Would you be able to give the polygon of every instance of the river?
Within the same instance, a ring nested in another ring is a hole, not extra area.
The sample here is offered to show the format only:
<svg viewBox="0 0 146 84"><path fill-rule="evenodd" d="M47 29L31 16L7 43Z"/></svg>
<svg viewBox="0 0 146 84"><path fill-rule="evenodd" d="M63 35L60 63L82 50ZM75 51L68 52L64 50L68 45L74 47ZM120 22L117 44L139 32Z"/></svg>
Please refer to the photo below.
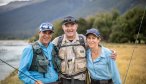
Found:
<svg viewBox="0 0 146 84"><path fill-rule="evenodd" d="M0 40L0 59L6 62L16 68L18 68L20 59L21 58L21 54L24 48L28 43L26 41L18 40ZM0 62L0 80L2 80L6 77L13 71L14 71L14 68L11 67L1 61Z"/></svg>

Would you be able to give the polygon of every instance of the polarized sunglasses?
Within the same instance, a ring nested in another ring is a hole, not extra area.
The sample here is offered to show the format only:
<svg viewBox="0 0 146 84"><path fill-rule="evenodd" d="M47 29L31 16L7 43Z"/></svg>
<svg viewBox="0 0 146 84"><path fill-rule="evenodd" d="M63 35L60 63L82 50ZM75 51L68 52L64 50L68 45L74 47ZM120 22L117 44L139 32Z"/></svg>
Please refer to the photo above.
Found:
<svg viewBox="0 0 146 84"><path fill-rule="evenodd" d="M48 29L50 30L53 30L53 25L49 23L42 23L40 27L42 31L43 30Z"/></svg>
<svg viewBox="0 0 146 84"><path fill-rule="evenodd" d="M71 17L66 17L65 19L64 17L63 23L68 22L77 22L75 18Z"/></svg>

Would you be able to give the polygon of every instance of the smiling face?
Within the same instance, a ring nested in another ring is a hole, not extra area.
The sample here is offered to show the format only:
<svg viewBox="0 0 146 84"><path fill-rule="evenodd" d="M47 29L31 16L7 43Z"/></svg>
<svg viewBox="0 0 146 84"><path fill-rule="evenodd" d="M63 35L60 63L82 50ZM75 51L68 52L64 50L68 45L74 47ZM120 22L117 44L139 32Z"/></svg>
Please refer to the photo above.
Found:
<svg viewBox="0 0 146 84"><path fill-rule="evenodd" d="M40 31L39 34L39 40L44 46L48 46L48 44L51 40L52 38L52 34L53 32L49 30L45 31Z"/></svg>
<svg viewBox="0 0 146 84"><path fill-rule="evenodd" d="M92 34L88 34L86 37L87 43L90 48L94 48L98 46L100 42L101 38L96 36Z"/></svg>
<svg viewBox="0 0 146 84"><path fill-rule="evenodd" d="M66 36L69 40L73 40L76 34L77 29L78 25L75 23L67 23L63 25L62 26L63 30Z"/></svg>

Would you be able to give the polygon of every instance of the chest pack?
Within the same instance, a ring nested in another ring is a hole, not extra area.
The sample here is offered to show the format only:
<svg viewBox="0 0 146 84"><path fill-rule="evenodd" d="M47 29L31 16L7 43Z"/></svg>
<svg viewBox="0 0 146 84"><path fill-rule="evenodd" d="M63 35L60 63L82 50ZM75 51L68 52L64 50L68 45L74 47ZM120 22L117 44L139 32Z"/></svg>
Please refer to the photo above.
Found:
<svg viewBox="0 0 146 84"><path fill-rule="evenodd" d="M37 71L41 73L47 73L48 69L49 62L47 58L43 52L43 51L40 46L38 42L36 42L32 44L33 53L33 57L31 65L29 71Z"/></svg>
<svg viewBox="0 0 146 84"><path fill-rule="evenodd" d="M66 77L70 77L78 75L86 71L86 63L85 48L85 43L83 35L79 34L79 42L74 44L71 43L71 44L62 45L63 36L61 36L58 38L58 42L56 48L56 49L58 53L55 53L58 55L54 56L56 55L53 56L56 64L54 65L57 70L64 76Z"/></svg>

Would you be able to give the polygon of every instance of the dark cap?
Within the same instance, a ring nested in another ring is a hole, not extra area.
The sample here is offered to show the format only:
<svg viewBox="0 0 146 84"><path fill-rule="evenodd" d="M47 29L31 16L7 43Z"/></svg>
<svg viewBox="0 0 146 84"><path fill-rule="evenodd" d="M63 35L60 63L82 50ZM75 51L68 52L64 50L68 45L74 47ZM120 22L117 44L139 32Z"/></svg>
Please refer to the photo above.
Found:
<svg viewBox="0 0 146 84"><path fill-rule="evenodd" d="M88 29L86 33L86 37L88 34L92 34L98 37L100 37L100 33L97 29L93 28L89 29Z"/></svg>
<svg viewBox="0 0 146 84"><path fill-rule="evenodd" d="M54 32L54 29L52 24L48 22L45 22L41 24L40 27L40 31L45 31L49 30L53 32Z"/></svg>
<svg viewBox="0 0 146 84"><path fill-rule="evenodd" d="M67 16L67 18L66 16L62 22L63 25L67 23L77 23L77 21L74 17L70 16Z"/></svg>

